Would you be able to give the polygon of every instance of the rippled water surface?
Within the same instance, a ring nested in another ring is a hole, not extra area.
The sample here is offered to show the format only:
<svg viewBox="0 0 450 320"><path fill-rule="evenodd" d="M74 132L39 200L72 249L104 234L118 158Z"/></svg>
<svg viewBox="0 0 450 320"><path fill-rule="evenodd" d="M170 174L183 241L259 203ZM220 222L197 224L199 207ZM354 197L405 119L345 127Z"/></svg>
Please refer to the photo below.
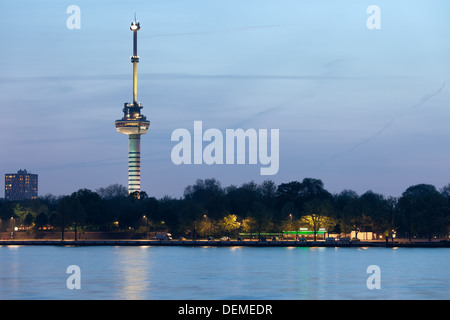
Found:
<svg viewBox="0 0 450 320"><path fill-rule="evenodd" d="M220 300L225 299L243 300L248 299L290 300L297 299L450 299L450 249L394 248L288 248L212 247L197 248L189 247L100 247L0 246L0 299L173 299L177 300L192 299ZM66 272L69 265L79 265L81 289L68 290L66 282L70 275ZM370 265L377 265L380 269L381 289L368 290L367 281L371 274L366 272Z"/></svg>

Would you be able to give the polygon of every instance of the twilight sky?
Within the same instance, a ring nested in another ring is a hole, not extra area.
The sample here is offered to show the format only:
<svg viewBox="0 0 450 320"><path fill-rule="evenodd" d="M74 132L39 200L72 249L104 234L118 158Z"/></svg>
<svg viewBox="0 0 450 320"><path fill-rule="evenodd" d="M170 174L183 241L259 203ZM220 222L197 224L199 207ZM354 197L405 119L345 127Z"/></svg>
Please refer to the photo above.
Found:
<svg viewBox="0 0 450 320"><path fill-rule="evenodd" d="M448 0L419 1L347 0L343 1L325 0L243 0L61 1L30 1L1 1L0 9L0 171L2 175L24 169L39 175L39 194L65 195L82 188L95 189L117 183L127 185L128 141L126 136L116 132L114 121L122 117L123 102L132 102L132 32L128 29L136 11L141 27L138 36L138 99L144 106L143 113L151 122L149 133L142 137L142 189L152 196L181 196L185 187L200 178L216 178L225 186L269 179L278 184L308 177L321 179L331 193L351 188L360 194L370 190L387 195L398 196L410 185L428 183L440 188L449 183L450 137L450 4ZM176 143L170 140L174 129L184 128L192 132L196 120L203 122L203 129L276 129L280 131L280 168L275 176L260 176L260 165L173 165L170 152ZM69 30L66 25L67 9L72 4L81 8L81 29ZM366 20L371 16L366 11L370 5L378 5L381 11L381 30L368 30ZM4 196L4 178L0 178L0 197Z"/></svg>

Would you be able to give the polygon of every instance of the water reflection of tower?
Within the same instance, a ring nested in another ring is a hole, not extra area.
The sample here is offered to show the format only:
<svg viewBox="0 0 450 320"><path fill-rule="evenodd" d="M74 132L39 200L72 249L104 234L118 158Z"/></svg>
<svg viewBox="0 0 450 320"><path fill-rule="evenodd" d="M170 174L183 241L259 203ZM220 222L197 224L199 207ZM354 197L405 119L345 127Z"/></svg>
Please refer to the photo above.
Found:
<svg viewBox="0 0 450 320"><path fill-rule="evenodd" d="M115 121L115 125L118 132L129 136L129 160L128 183L128 190L129 194L141 191L140 178L140 143L141 135L146 134L151 123L141 114L142 104L137 102L137 64L139 61L139 57L137 54L137 31L140 30L140 24L136 20L132 23L130 29L133 33L133 55L130 60L133 64L133 102L124 104L123 113L124 111L124 117L120 120Z"/></svg>

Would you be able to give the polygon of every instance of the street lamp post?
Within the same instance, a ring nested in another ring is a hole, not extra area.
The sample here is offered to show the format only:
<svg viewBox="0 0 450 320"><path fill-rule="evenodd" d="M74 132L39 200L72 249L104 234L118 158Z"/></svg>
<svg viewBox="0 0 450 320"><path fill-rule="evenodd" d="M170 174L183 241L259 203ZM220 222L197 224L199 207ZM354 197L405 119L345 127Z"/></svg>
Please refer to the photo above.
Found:
<svg viewBox="0 0 450 320"><path fill-rule="evenodd" d="M145 229L146 227L145 232L145 239L148 239L148 230L149 232L148 227L148 219L146 215L144 215L143 218L145 221Z"/></svg>
<svg viewBox="0 0 450 320"><path fill-rule="evenodd" d="M289 214L290 220L290 229L293 230L293 225L292 220L293 222L293 217L292 213ZM294 241L298 240L297 239L297 236L298 235L294 234Z"/></svg>
<svg viewBox="0 0 450 320"><path fill-rule="evenodd" d="M11 225L11 230L10 237L13 241L14 237L14 234L15 220L13 217L11 217L10 222L11 222L10 227Z"/></svg>
<svg viewBox="0 0 450 320"><path fill-rule="evenodd" d="M207 216L208 215L204 214L205 224L206 234L206 238L207 240L209 236L208 233L208 229L207 220Z"/></svg>

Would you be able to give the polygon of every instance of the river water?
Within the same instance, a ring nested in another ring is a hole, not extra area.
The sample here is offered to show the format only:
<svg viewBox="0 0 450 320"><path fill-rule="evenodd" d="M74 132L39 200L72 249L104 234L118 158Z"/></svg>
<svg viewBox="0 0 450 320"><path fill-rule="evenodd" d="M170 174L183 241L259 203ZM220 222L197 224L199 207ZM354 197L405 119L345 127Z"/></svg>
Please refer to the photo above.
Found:
<svg viewBox="0 0 450 320"><path fill-rule="evenodd" d="M450 250L437 248L295 248L208 247L83 247L33 246L0 246L0 299L137 299L160 300L271 300L326 299L450 299ZM80 289L68 289L68 278L72 284L80 284ZM78 265L79 271L67 273L68 266ZM380 288L369 289L368 282L380 284ZM368 266L379 266L378 271L368 273Z"/></svg>

